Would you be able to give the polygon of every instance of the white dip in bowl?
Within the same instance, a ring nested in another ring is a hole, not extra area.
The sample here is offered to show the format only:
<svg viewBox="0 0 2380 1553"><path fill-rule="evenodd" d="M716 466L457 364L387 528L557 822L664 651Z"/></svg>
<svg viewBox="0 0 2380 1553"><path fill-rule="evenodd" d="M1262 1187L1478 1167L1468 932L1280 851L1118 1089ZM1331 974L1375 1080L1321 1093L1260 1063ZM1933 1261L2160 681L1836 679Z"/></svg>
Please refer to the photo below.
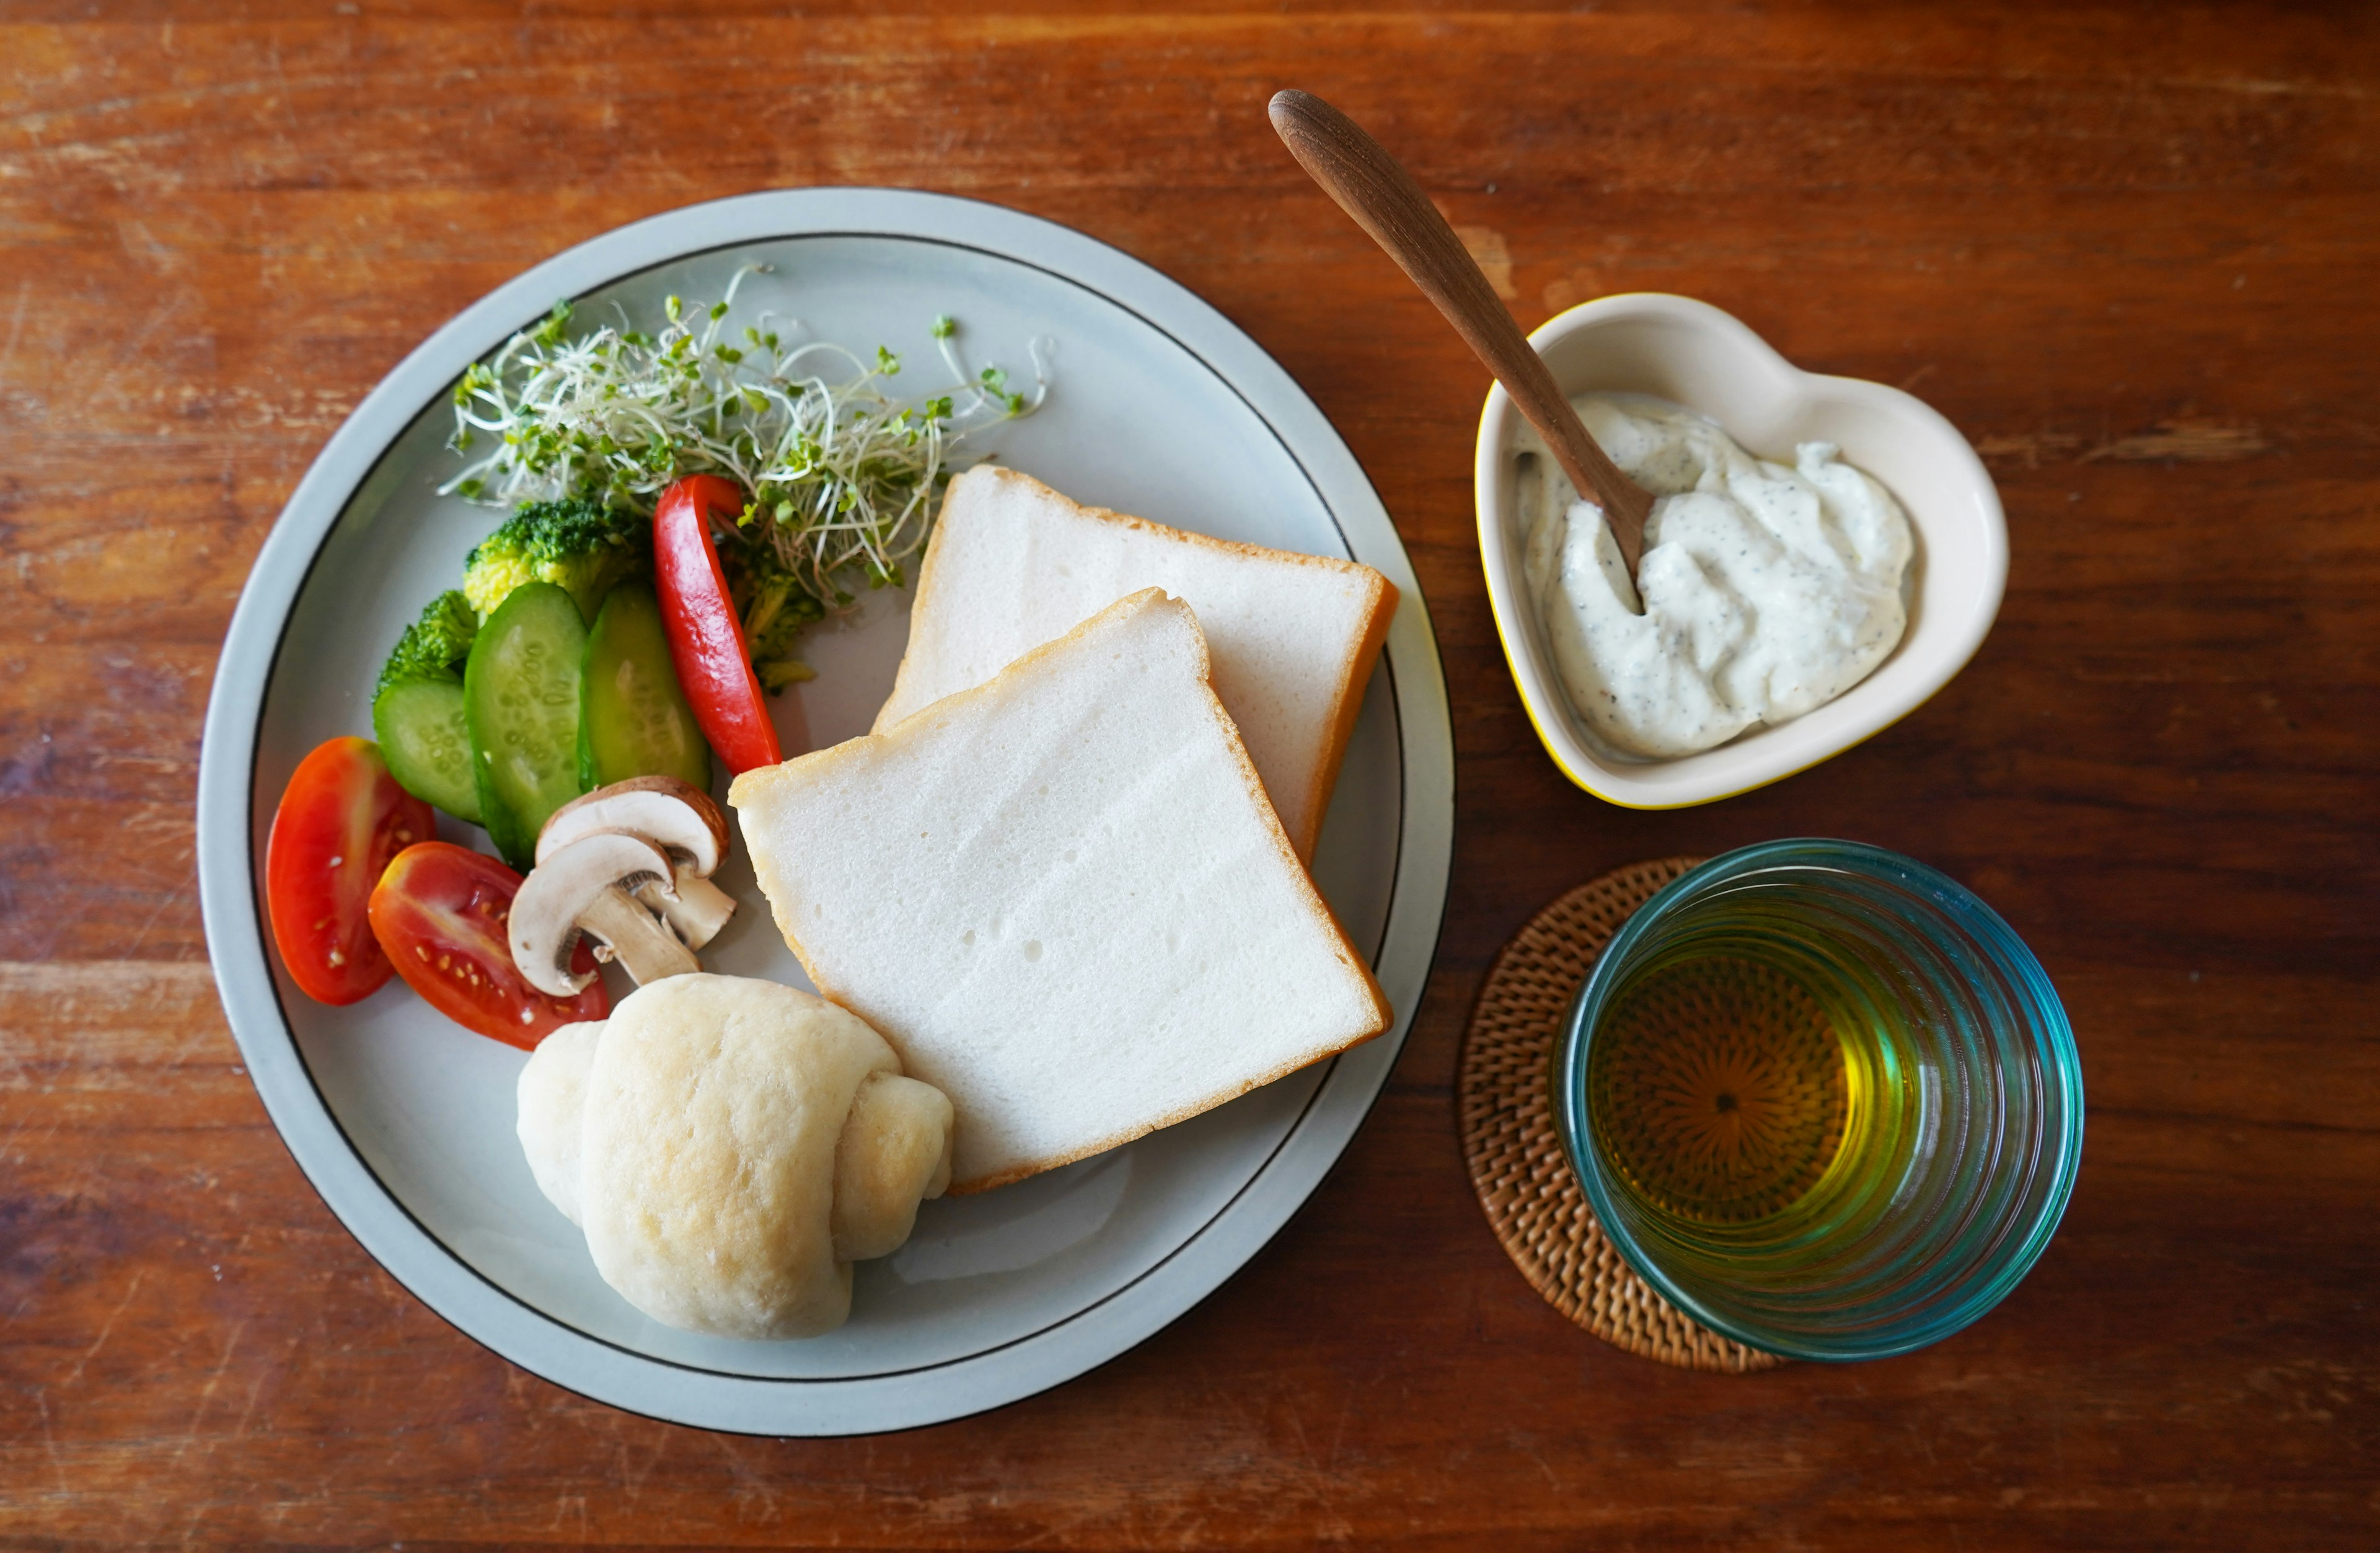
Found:
<svg viewBox="0 0 2380 1553"><path fill-rule="evenodd" d="M1501 387L1489 388L1475 445L1475 484L1482 565L1493 618L1524 706L1548 754L1572 782L1610 801L1636 808L1670 808L1707 802L1776 781L1838 754L1907 715L1948 683L1981 645L2000 604L2009 559L2005 520L1993 482L1971 446L1941 414L1906 392L1878 384L1800 371L1736 318L1704 302L1667 294L1603 297L1557 315L1530 336L1565 395L1659 399L1720 429L1753 458L1799 473L1803 444L1826 444L1891 495L1905 518L1910 545L1897 594L1905 617L1899 639L1836 694L1786 717L1782 699L1721 740L1683 753L1647 753L1605 732L1574 704L1556 649L1560 613L1543 608L1528 576L1533 518L1560 495L1551 461ZM1713 663L1715 687L1729 678Z"/></svg>
<svg viewBox="0 0 2380 1553"><path fill-rule="evenodd" d="M1791 466L1755 458L1713 422L1673 405L1635 396L1582 395L1572 400L1590 434L1624 472L1657 496L1633 587L1598 506L1584 500L1547 453L1522 466L1519 499L1528 533L1524 574L1572 708L1618 750L1651 757L1688 754L1723 743L1758 724L1780 724L1831 701L1864 678L1900 642L1906 618L1900 586L1913 549L1908 521L1891 495L1825 441L1800 444ZM1543 447L1529 427L1521 443Z"/></svg>

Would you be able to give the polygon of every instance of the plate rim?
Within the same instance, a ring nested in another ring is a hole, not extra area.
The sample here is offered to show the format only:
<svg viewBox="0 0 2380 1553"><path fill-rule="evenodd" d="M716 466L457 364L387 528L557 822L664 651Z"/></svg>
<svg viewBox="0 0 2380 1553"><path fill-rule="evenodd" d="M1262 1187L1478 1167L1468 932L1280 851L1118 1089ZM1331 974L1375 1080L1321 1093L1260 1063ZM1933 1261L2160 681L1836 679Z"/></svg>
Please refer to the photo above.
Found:
<svg viewBox="0 0 2380 1553"><path fill-rule="evenodd" d="M761 191L677 208L600 234L528 268L459 312L413 349L370 391L316 456L261 545L226 632L204 722L197 810L199 890L212 966L229 1025L279 1138L318 1195L383 1270L450 1325L508 1362L607 1406L688 1425L768 1436L834 1436L924 1426L1015 1402L1106 1363L1185 1314L1263 1248L1320 1184L1375 1104L1407 1035L1436 954L1451 869L1454 779L1451 716L1441 660L1410 557L1368 479L1320 410L1261 346L1196 294L1120 249L1055 222L986 202L919 190L838 187ZM1386 1033L1334 1060L1296 1122L1226 1205L1130 1283L1046 1328L925 1369L835 1378L758 1377L692 1368L613 1345L539 1310L479 1272L429 1231L368 1167L314 1084L274 991L255 888L253 783L263 707L288 616L336 522L399 436L466 366L563 296L580 296L653 267L723 248L832 235L948 242L1038 268L1124 309L1164 334L1238 396L1311 483L1350 548L1400 590L1386 650L1402 776L1400 854L1378 962L1397 1018Z"/></svg>

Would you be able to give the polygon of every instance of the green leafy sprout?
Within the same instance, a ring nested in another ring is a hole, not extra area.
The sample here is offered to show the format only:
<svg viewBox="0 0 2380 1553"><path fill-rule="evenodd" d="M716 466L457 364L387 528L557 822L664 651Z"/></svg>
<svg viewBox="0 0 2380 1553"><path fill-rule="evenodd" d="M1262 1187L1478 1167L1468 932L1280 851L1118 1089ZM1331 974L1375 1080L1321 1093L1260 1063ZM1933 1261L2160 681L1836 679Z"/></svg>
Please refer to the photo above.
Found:
<svg viewBox="0 0 2380 1553"><path fill-rule="evenodd" d="M480 456L441 490L495 504L569 498L647 516L662 490L682 477L707 472L734 480L751 500L722 540L722 557L760 671L775 689L809 674L790 654L801 628L853 604L860 589L904 583L903 564L922 547L951 475L953 450L972 432L1035 411L1048 393L1039 341L1034 345L1035 384L1030 394L1014 388L996 366L969 376L956 348L957 324L939 316L930 329L953 385L940 393L905 400L888 391L902 361L883 347L868 361L835 344L790 342L795 324L766 313L731 336L728 323L737 289L759 265L737 271L721 300L707 308L667 298L665 326L650 335L620 324L575 334L568 302L468 370L455 390L456 450Z"/></svg>

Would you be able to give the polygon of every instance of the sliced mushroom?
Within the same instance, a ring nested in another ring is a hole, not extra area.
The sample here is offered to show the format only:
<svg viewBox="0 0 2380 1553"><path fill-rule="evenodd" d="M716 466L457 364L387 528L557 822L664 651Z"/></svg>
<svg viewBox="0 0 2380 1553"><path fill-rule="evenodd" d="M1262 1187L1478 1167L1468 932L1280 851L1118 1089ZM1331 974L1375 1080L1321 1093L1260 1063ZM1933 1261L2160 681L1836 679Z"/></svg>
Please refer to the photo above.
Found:
<svg viewBox="0 0 2380 1553"><path fill-rule="evenodd" d="M735 899L705 878L680 867L674 873L674 896L663 894L658 881L640 887L636 893L637 899L657 913L687 948L698 950L714 938L736 911Z"/></svg>
<svg viewBox="0 0 2380 1553"><path fill-rule="evenodd" d="M671 897L672 861L660 846L640 835L595 831L545 856L524 880L512 903L507 929L515 963L531 984L554 997L572 997L592 981L592 973L574 973L569 963L581 933L601 944L639 984L700 969L693 954L651 911L633 899L631 893L650 885Z"/></svg>
<svg viewBox="0 0 2380 1553"><path fill-rule="evenodd" d="M688 864L698 875L707 877L716 869L729 844L725 816L707 793L678 778L663 776L629 778L589 792L554 810L539 835L537 861L541 865L551 853L592 832L623 830L646 837Z"/></svg>
<svg viewBox="0 0 2380 1553"><path fill-rule="evenodd" d="M699 948L716 935L736 909L735 899L708 881L728 850L728 832L724 816L708 794L677 777L656 776L626 779L589 792L556 810L539 834L538 862L587 836L602 831L625 831L651 839L668 853L673 863L670 890L655 883L637 892L645 904L659 913L688 948Z"/></svg>

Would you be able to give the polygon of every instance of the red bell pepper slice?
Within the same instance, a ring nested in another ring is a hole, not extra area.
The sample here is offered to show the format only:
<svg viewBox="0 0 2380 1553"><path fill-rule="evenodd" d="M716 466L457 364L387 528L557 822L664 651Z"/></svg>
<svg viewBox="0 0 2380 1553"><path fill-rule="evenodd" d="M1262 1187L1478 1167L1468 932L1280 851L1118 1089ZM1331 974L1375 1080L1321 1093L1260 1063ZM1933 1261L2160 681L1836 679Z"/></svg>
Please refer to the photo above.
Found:
<svg viewBox="0 0 2380 1553"><path fill-rule="evenodd" d="M677 481L660 496L654 518L656 590L676 675L706 740L733 774L778 764L783 757L709 528L712 513L740 514L745 497L734 483L719 476L702 475Z"/></svg>

